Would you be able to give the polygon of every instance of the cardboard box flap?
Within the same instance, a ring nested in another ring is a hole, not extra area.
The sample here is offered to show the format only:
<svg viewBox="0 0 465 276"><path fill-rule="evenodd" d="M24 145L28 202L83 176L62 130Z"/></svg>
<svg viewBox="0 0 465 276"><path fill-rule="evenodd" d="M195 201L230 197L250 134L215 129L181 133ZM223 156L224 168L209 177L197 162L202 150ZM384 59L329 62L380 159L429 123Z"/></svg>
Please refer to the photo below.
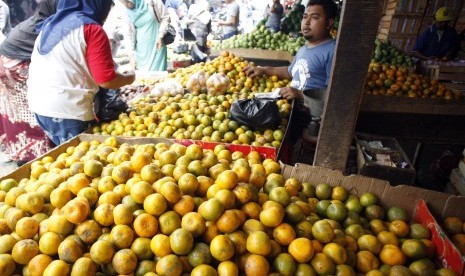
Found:
<svg viewBox="0 0 465 276"><path fill-rule="evenodd" d="M440 216L435 216L438 217L445 218L447 217L454 216L458 217L463 220L465 220L465 197L461 196L448 196L447 200Z"/></svg>

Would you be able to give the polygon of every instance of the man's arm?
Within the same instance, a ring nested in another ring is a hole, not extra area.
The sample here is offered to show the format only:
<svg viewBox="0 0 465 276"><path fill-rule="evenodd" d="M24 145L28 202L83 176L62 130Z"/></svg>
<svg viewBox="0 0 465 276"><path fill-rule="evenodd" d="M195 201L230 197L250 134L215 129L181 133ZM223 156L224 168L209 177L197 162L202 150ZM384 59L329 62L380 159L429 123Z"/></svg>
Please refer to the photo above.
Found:
<svg viewBox="0 0 465 276"><path fill-rule="evenodd" d="M244 68L245 73L249 76L252 77L258 76L259 77L263 75L270 76L275 75L280 79L288 79L288 80L292 79L292 77L289 73L288 68L287 66L277 67L262 67L258 66L258 67L249 66Z"/></svg>

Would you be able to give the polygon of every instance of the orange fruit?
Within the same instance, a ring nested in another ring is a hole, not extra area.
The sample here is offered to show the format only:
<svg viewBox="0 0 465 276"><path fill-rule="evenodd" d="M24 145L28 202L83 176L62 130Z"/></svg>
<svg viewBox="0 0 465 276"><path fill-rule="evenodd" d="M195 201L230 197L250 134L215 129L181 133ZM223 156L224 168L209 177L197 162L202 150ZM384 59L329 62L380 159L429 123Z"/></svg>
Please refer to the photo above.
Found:
<svg viewBox="0 0 465 276"><path fill-rule="evenodd" d="M178 256L174 255L175 254L170 254L159 259L156 265L156 273L160 275L174 276L181 275L183 269L182 264Z"/></svg>
<svg viewBox="0 0 465 276"><path fill-rule="evenodd" d="M218 274L216 270L211 266L206 264L202 264L196 267L192 270L190 275L195 276L199 276L203 275L208 276L217 276Z"/></svg>
<svg viewBox="0 0 465 276"><path fill-rule="evenodd" d="M167 208L167 202L166 200L161 194L157 193L153 193L149 195L144 199L144 210L148 213L155 216L159 216L165 212Z"/></svg>
<svg viewBox="0 0 465 276"><path fill-rule="evenodd" d="M290 224L286 223L282 223L273 229L273 236L274 240L278 242L279 244L283 246L287 246L296 238L296 234L294 229Z"/></svg>
<svg viewBox="0 0 465 276"><path fill-rule="evenodd" d="M279 207L277 206L272 207L268 208L263 208L263 210L261 211L259 216L260 220L263 224L264 225L268 227L275 227L282 223L284 216L285 212L283 207L280 204Z"/></svg>
<svg viewBox="0 0 465 276"><path fill-rule="evenodd" d="M172 232L170 236L170 245L173 252L178 255L184 255L186 254L192 249L194 241L192 234L189 231L182 228L179 228Z"/></svg>
<svg viewBox="0 0 465 276"><path fill-rule="evenodd" d="M148 165L152 162L152 158L151 157L148 153L144 152L135 152L132 156L130 162L131 160L131 167L134 172L140 173L144 166Z"/></svg>
<svg viewBox="0 0 465 276"><path fill-rule="evenodd" d="M136 203L143 204L146 197L149 195L154 193L154 188L153 190L152 185L145 181L140 181L136 183L131 187L130 194L133 199Z"/></svg>
<svg viewBox="0 0 465 276"><path fill-rule="evenodd" d="M150 244L152 252L158 257L163 257L168 255L172 253L171 247L170 244L170 240L169 236L162 234L156 234L152 239Z"/></svg>
<svg viewBox="0 0 465 276"><path fill-rule="evenodd" d="M11 251L15 244L18 240L12 235L8 234L3 234L5 235L0 236L0 254L4 254L10 252L12 252Z"/></svg>
<svg viewBox="0 0 465 276"><path fill-rule="evenodd" d="M235 206L236 201L236 197L233 191L225 189L220 189L215 193L214 198L220 200L226 210L231 209Z"/></svg>
<svg viewBox="0 0 465 276"><path fill-rule="evenodd" d="M58 248L61 243L63 240L59 234L52 232L46 232L40 237L39 244L39 248L40 252L47 255L52 256L56 255L58 252Z"/></svg>
<svg viewBox="0 0 465 276"><path fill-rule="evenodd" d="M94 242L98 240L102 233L102 228L96 221L92 220L87 220L83 222L76 226L75 232L83 242L89 245L93 244Z"/></svg>
<svg viewBox="0 0 465 276"><path fill-rule="evenodd" d="M427 251L426 252L427 248L421 240L411 239L407 239L409 240L405 240L402 244L402 251L408 258L417 259L423 258L426 257Z"/></svg>
<svg viewBox="0 0 465 276"><path fill-rule="evenodd" d="M34 237L38 232L39 228L39 223L34 218L28 217L22 217L16 224L15 231L21 238L26 239L30 239Z"/></svg>
<svg viewBox="0 0 465 276"><path fill-rule="evenodd" d="M223 189L227 189L231 190L235 188L239 182L239 179L236 173L232 170L225 170L218 175L215 181L215 184L218 184L219 187Z"/></svg>
<svg viewBox="0 0 465 276"><path fill-rule="evenodd" d="M44 199L39 193L35 192L28 192L18 196L16 199L16 207L17 207L26 212L30 214L34 214L39 213L42 209L44 205Z"/></svg>
<svg viewBox="0 0 465 276"><path fill-rule="evenodd" d="M131 245L134 239L134 232L132 228L126 225L115 225L111 230L110 235L111 241L114 246L119 249L129 248Z"/></svg>
<svg viewBox="0 0 465 276"><path fill-rule="evenodd" d="M315 222L315 223L312 227L312 234L315 239L323 243L328 243L332 241L335 235L332 226L328 223L330 222L323 220L322 220Z"/></svg>
<svg viewBox="0 0 465 276"><path fill-rule="evenodd" d="M216 260L221 261L225 261L231 259L234 255L235 252L233 243L229 237L225 235L217 235L211 240L210 247L210 251L212 255Z"/></svg>
<svg viewBox="0 0 465 276"><path fill-rule="evenodd" d="M402 238L407 236L408 235L410 230L408 224L405 222L401 220L393 220L389 225L389 231L395 233L398 237Z"/></svg>
<svg viewBox="0 0 465 276"><path fill-rule="evenodd" d="M181 198L182 197L182 193L180 188L176 183L172 182L165 182L161 187L159 191L160 194L164 196L168 203L174 204L178 202Z"/></svg>
<svg viewBox="0 0 465 276"><path fill-rule="evenodd" d="M288 249L289 252L294 258L297 262L302 263L308 262L314 255L315 251L312 243L309 239L305 238L297 238L290 243Z"/></svg>
<svg viewBox="0 0 465 276"><path fill-rule="evenodd" d="M456 217L446 217L443 222L442 225L444 229L449 235L453 235L458 234L462 232L462 228L464 223L460 218Z"/></svg>
<svg viewBox="0 0 465 276"><path fill-rule="evenodd" d="M274 259L273 264L273 269L282 275L294 275L295 271L296 271L297 267L296 261L294 259L290 254L286 253L281 253Z"/></svg>
<svg viewBox="0 0 465 276"><path fill-rule="evenodd" d="M170 235L174 231L179 228L181 227L181 219L179 215L175 212L173 211L169 211L164 213L158 218L159 228L159 232L160 232L166 235Z"/></svg>
<svg viewBox="0 0 465 276"><path fill-rule="evenodd" d="M346 263L347 258L347 254L345 249L344 248L344 247L339 244L335 243L327 243L323 248L323 253L327 255L334 263L338 265Z"/></svg>
<svg viewBox="0 0 465 276"><path fill-rule="evenodd" d="M380 242L384 245L390 244L393 245L397 246L399 245L399 241L397 235L396 237L395 233L386 231L382 231L378 233L377 237Z"/></svg>
<svg viewBox="0 0 465 276"><path fill-rule="evenodd" d="M84 173L88 176L92 178L95 178L100 176L102 172L103 168L103 164L99 161L91 159L86 161L85 161L83 169Z"/></svg>
<svg viewBox="0 0 465 276"><path fill-rule="evenodd" d="M97 271L97 265L88 257L80 257L73 265L71 271L71 276L84 275L95 275Z"/></svg>
<svg viewBox="0 0 465 276"><path fill-rule="evenodd" d="M378 269L379 265L379 262L376 256L375 256L369 251L362 251L364 250L357 252L356 257L356 266L358 271L363 273L367 273L371 270Z"/></svg>
<svg viewBox="0 0 465 276"><path fill-rule="evenodd" d="M69 264L62 260L53 260L47 267L44 271L43 274L44 276L61 275L69 275L71 271L71 268Z"/></svg>
<svg viewBox="0 0 465 276"><path fill-rule="evenodd" d="M114 254L114 256L112 260L112 264L117 273L120 274L127 275L132 273L135 271L137 264L137 257L135 253L131 250L129 249L122 249L120 250Z"/></svg>
<svg viewBox="0 0 465 276"><path fill-rule="evenodd" d="M90 213L90 207L86 198L76 197L67 203L62 209L63 213L67 220L71 222L71 223L78 224L86 220Z"/></svg>
<svg viewBox="0 0 465 276"><path fill-rule="evenodd" d="M173 210L176 212L181 216L183 216L188 213L193 211L195 207L195 203L193 197L189 195L183 195L180 199L175 205L174 203Z"/></svg>
<svg viewBox="0 0 465 276"><path fill-rule="evenodd" d="M432 260L428 259L429 258L425 258L413 262L409 265L409 269L413 272L414 275L435 275L435 265Z"/></svg>
<svg viewBox="0 0 465 276"><path fill-rule="evenodd" d="M234 210L225 210L219 217L216 221L216 224L219 230L224 233L231 233L233 232L240 226L241 222L237 214Z"/></svg>
<svg viewBox="0 0 465 276"><path fill-rule="evenodd" d="M151 239L147 238L137 237L133 242L130 249L136 254L138 260L148 260L153 258L154 254L151 250Z"/></svg>
<svg viewBox="0 0 465 276"><path fill-rule="evenodd" d="M452 241L456 246L458 248L462 255L465 255L465 234L456 234L452 236Z"/></svg>
<svg viewBox="0 0 465 276"><path fill-rule="evenodd" d="M100 225L105 226L110 226L115 223L114 222L114 218L113 213L114 206L110 204L106 203L100 205L94 210L93 214L94 220L96 220Z"/></svg>
<svg viewBox="0 0 465 276"><path fill-rule="evenodd" d="M242 231L238 230L239 231L236 231L227 235L234 245L234 250L236 255L240 255L245 253L246 251L247 234Z"/></svg>
<svg viewBox="0 0 465 276"><path fill-rule="evenodd" d="M74 263L75 261L83 256L83 254L82 250L80 246L75 240L71 239L66 239L62 242L61 242L58 248L58 255L60 259L68 263Z"/></svg>
<svg viewBox="0 0 465 276"><path fill-rule="evenodd" d="M153 216L147 213L143 213L143 214L138 215L135 219L133 223L133 228L136 234L140 237L152 238L157 232L158 230L158 223L157 219Z"/></svg>
<svg viewBox="0 0 465 276"><path fill-rule="evenodd" d="M388 209L387 213L387 217L388 221L393 222L391 221L397 220L408 221L409 219L407 211L403 208L397 207L392 207Z"/></svg>
<svg viewBox="0 0 465 276"><path fill-rule="evenodd" d="M199 213L193 212L189 212L182 217L181 222L181 226L182 228L187 230L191 233L193 237L198 237L202 235L206 229L206 224L205 220Z"/></svg>
<svg viewBox="0 0 465 276"><path fill-rule="evenodd" d="M11 255L14 261L19 264L26 265L27 265L30 260L34 257L39 254L39 247L36 241L35 241L31 239L22 239L24 240L19 240L13 247L12 252L11 250Z"/></svg>
<svg viewBox="0 0 465 276"><path fill-rule="evenodd" d="M379 257L382 263L385 264L392 266L397 265L401 265L405 264L406 260L405 256L399 247L398 247L394 245L388 244L384 246L383 247L379 255Z"/></svg>
<svg viewBox="0 0 465 276"><path fill-rule="evenodd" d="M113 212L114 223L117 225L119 224L130 225L133 221L134 219L133 214L131 208L127 205L123 204L119 204L114 207ZM160 197L162 197L161 194Z"/></svg>
<svg viewBox="0 0 465 276"><path fill-rule="evenodd" d="M147 182L150 184L154 183L161 178L162 178L162 173L160 169L156 165L152 164L148 164L143 167L140 172L140 176L142 180Z"/></svg>
<svg viewBox="0 0 465 276"><path fill-rule="evenodd" d="M246 275L255 275L259 276L264 275L268 275L268 273L270 269L269 264L265 257L261 255L255 254L251 254L246 257L245 261L244 268Z"/></svg>
<svg viewBox="0 0 465 276"><path fill-rule="evenodd" d="M50 256L43 254L39 254L32 258L27 265L27 267L31 276L41 276L47 267L53 260ZM9 275L7 274L1 274L4 275Z"/></svg>
<svg viewBox="0 0 465 276"><path fill-rule="evenodd" d="M204 243L196 243L192 249L187 255L187 259L189 263L192 267L196 267L202 264L209 264L211 263L213 259L211 255L209 245L208 245Z"/></svg>
<svg viewBox="0 0 465 276"><path fill-rule="evenodd" d="M430 231L429 230L426 226L423 225L418 223L415 223L410 225L410 229L409 234L410 232L410 238L417 239L430 239L431 235Z"/></svg>
<svg viewBox="0 0 465 276"><path fill-rule="evenodd" d="M238 276L239 274L239 270L237 266L234 262L230 261L223 261L218 265L217 270L219 276Z"/></svg>
<svg viewBox="0 0 465 276"><path fill-rule="evenodd" d="M332 275L334 274L336 270L335 265L331 259L326 255L322 253L316 253L312 259L311 259L310 263L315 272L319 275Z"/></svg>
<svg viewBox="0 0 465 276"><path fill-rule="evenodd" d="M215 221L220 217L223 212L224 208L224 205L218 199L214 198L211 198L201 204L198 209L198 213L200 213L205 220L210 221Z"/></svg>
<svg viewBox="0 0 465 276"><path fill-rule="evenodd" d="M271 248L269 236L264 232L262 231L257 231L250 233L248 237L247 238L246 247L249 253L256 254L266 256L271 252Z"/></svg>
<svg viewBox="0 0 465 276"><path fill-rule="evenodd" d="M241 207L241 210L245 213L248 218L255 219L259 219L260 211L261 213L262 209L260 205L258 203L254 202L248 202Z"/></svg>
<svg viewBox="0 0 465 276"><path fill-rule="evenodd" d="M359 248L359 250L366 250L371 252L375 255L379 253L382 247L382 243L378 240L376 236L370 235L367 234L360 237L357 241Z"/></svg>
<svg viewBox="0 0 465 276"><path fill-rule="evenodd" d="M360 200L360 204L364 207L368 207L368 206L377 204L377 198L375 194L368 192L366 192L362 194L359 199Z"/></svg>

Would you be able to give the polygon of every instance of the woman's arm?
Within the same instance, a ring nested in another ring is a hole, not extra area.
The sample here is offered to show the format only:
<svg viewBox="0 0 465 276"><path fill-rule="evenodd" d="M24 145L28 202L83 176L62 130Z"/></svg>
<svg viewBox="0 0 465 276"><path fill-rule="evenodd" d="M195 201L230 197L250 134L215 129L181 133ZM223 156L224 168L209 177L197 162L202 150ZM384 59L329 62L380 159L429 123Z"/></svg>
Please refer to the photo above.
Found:
<svg viewBox="0 0 465 276"><path fill-rule="evenodd" d="M157 42L157 48L162 48L158 44L161 43L163 38L166 34L168 30L168 26L170 22L170 18L168 10L166 8L161 0L152 0L152 4L156 13L156 19L158 16L159 23L160 23L158 35Z"/></svg>

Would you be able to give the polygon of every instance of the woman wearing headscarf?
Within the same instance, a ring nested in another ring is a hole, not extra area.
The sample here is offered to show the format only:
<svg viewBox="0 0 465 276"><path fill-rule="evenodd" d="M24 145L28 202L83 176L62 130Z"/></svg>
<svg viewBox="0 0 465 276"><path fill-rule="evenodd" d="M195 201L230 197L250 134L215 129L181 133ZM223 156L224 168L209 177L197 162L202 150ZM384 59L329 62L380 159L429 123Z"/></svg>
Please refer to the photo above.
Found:
<svg viewBox="0 0 465 276"><path fill-rule="evenodd" d="M146 71L166 71L167 67L167 49L162 40L167 32L170 19L169 13L161 0L120 0L126 5L129 22L128 41L129 45L127 45L129 58L134 60L136 69Z"/></svg>
<svg viewBox="0 0 465 276"><path fill-rule="evenodd" d="M0 144L3 145L5 154L12 160L19 163L23 163L43 154L51 149L51 144L47 137L38 124L33 114L30 112L26 97L27 93L27 87L26 82L28 75L30 60L36 38L37 38L36 26L51 15L55 13L58 0L43 0L39 4L37 13L14 27L0 46L0 94Z"/></svg>
<svg viewBox="0 0 465 276"><path fill-rule="evenodd" d="M86 130L95 122L94 118L93 107L94 98L100 87L107 89L115 89L134 82L134 73L122 74L115 71L108 38L102 26L113 4L112 0L59 0L56 14L50 17L39 26L41 30L37 39L32 55L28 83L28 98L30 109L34 113L39 124L53 142L58 145Z"/></svg>

